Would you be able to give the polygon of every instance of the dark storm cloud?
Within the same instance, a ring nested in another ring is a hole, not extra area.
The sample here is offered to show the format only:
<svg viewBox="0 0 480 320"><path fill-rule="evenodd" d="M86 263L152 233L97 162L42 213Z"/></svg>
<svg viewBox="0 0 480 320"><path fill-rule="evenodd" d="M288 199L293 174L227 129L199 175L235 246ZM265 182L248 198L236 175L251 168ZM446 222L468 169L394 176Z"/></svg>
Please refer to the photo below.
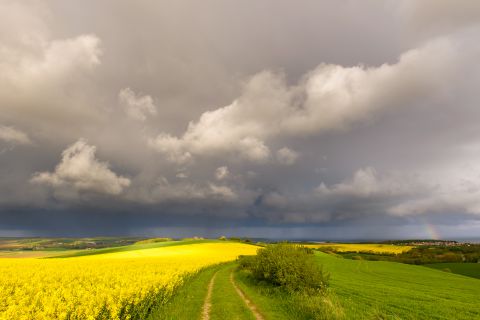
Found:
<svg viewBox="0 0 480 320"><path fill-rule="evenodd" d="M327 238L347 233L349 238L424 235L423 224L435 222L447 237L476 234L480 217L480 134L477 123L480 116L476 93L480 77L478 37L480 6L468 1L343 2L333 1L282 1L170 1L36 2L4 1L0 6L0 234L141 234L256 235Z"/></svg>

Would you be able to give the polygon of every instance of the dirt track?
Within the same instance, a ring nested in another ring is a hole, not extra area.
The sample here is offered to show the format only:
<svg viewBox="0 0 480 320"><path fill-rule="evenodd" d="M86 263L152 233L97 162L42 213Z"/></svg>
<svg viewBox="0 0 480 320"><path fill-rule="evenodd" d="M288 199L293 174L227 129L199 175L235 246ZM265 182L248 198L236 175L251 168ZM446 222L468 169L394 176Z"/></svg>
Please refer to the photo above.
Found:
<svg viewBox="0 0 480 320"><path fill-rule="evenodd" d="M212 277L209 283L206 297L204 303L202 311L202 320L209 320L210 318L211 301L212 293L216 275L217 275L217 271Z"/></svg>

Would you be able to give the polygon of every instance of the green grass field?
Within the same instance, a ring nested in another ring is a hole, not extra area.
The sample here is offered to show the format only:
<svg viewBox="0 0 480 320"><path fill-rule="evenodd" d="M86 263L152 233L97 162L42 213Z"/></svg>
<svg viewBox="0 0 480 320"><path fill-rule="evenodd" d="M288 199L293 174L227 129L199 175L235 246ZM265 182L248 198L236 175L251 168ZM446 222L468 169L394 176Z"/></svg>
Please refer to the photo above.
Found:
<svg viewBox="0 0 480 320"><path fill-rule="evenodd" d="M427 267L449 272L466 276L475 278L480 279L480 263L437 263L435 264L428 264L424 266Z"/></svg>
<svg viewBox="0 0 480 320"><path fill-rule="evenodd" d="M317 259L331 275L331 291L339 300L348 319L396 318L405 319L480 319L480 280L457 275L419 266L379 261L359 261L339 258L323 253L317 253Z"/></svg>

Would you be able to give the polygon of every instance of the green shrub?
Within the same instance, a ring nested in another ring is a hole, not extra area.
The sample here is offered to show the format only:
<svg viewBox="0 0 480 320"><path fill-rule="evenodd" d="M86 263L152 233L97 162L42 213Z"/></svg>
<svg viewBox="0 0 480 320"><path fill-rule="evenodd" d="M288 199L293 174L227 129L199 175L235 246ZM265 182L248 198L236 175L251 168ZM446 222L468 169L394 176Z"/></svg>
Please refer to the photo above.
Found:
<svg viewBox="0 0 480 320"><path fill-rule="evenodd" d="M283 243L268 245L264 248L259 249L256 256L244 256L239 259L240 267L251 271L253 277L260 281L264 281L273 285L281 287L290 292L310 291L315 291L319 292L324 291L328 285L329 275L314 261L313 250L304 247Z"/></svg>
<svg viewBox="0 0 480 320"><path fill-rule="evenodd" d="M256 256L248 255L240 255L238 259L240 269L252 270L253 268L253 266L256 260Z"/></svg>

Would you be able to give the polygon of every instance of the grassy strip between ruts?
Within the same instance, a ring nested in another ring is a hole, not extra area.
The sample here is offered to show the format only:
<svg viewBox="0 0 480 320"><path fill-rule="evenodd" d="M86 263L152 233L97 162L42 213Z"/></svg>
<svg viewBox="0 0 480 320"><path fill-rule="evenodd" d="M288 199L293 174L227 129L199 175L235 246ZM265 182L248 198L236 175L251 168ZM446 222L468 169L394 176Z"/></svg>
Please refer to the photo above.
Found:
<svg viewBox="0 0 480 320"><path fill-rule="evenodd" d="M233 320L255 320L253 314L242 299L237 293L230 280L230 273L235 269L235 264L230 264L225 267L220 269L217 274L213 288L211 313L210 318L212 320L222 320L226 319Z"/></svg>

